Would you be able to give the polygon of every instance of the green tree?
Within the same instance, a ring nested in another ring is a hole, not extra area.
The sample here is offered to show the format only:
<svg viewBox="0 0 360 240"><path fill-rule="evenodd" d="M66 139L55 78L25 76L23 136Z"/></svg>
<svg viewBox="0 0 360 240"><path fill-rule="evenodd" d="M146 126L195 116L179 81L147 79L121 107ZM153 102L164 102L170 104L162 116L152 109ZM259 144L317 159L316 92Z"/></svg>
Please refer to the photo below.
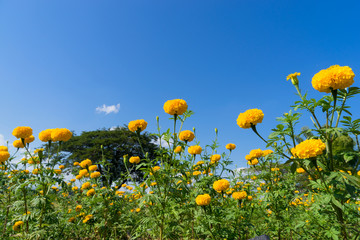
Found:
<svg viewBox="0 0 360 240"><path fill-rule="evenodd" d="M109 184L117 180L127 179L125 176L127 172L124 162L124 155L130 156L138 156L142 159L145 158L145 154L148 153L150 158L155 158L158 147L155 143L156 137L153 136L146 132L141 134L139 138L142 145L142 150L139 144L138 139L136 134L128 130L128 127L118 127L114 129L103 129L92 131L84 131L79 135L74 135L69 141L61 143L61 153L58 157L59 163L72 167L74 162L79 162L85 159L89 159L92 160L93 164L97 164L99 169L102 173L106 172L110 173ZM141 171L137 171L133 165L127 162L127 165L132 177L136 181L141 181L143 178L143 174ZM58 148L58 144L53 144L51 148L53 151ZM106 160L107 164L101 164L103 157ZM73 172L77 174L78 169Z"/></svg>

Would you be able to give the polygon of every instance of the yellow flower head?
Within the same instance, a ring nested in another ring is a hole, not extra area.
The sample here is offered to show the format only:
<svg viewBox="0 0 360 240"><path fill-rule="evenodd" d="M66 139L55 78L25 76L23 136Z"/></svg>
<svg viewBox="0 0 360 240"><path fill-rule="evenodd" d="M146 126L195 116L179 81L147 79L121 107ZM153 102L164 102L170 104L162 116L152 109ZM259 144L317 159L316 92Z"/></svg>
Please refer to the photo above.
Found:
<svg viewBox="0 0 360 240"><path fill-rule="evenodd" d="M19 231L21 226L25 224L24 223L23 221L19 221L15 222L15 224L13 226L13 230L15 231Z"/></svg>
<svg viewBox="0 0 360 240"><path fill-rule="evenodd" d="M101 173L100 175L100 172L94 172L90 174L91 179L92 178L96 178L100 177Z"/></svg>
<svg viewBox="0 0 360 240"><path fill-rule="evenodd" d="M147 125L147 122L145 120L141 119L140 120L136 120L132 121L129 122L128 127L131 132L135 132L140 131L140 132L146 129Z"/></svg>
<svg viewBox="0 0 360 240"><path fill-rule="evenodd" d="M129 162L133 164L137 164L140 163L140 157L136 156L132 156L134 157L130 157Z"/></svg>
<svg viewBox="0 0 360 240"><path fill-rule="evenodd" d="M0 151L8 151L8 147L6 146L0 146Z"/></svg>
<svg viewBox="0 0 360 240"><path fill-rule="evenodd" d="M95 195L95 190L93 189L89 189L91 190L88 190L86 194L87 196L91 196Z"/></svg>
<svg viewBox="0 0 360 240"><path fill-rule="evenodd" d="M297 167L296 172L300 174L305 172L306 171L302 168L298 168Z"/></svg>
<svg viewBox="0 0 360 240"><path fill-rule="evenodd" d="M190 154L194 155L198 154L201 154L202 150L202 148L200 146L196 145L194 146L192 146L188 148L189 155Z"/></svg>
<svg viewBox="0 0 360 240"><path fill-rule="evenodd" d="M96 171L98 169L97 165L93 165L89 166L89 171Z"/></svg>
<svg viewBox="0 0 360 240"><path fill-rule="evenodd" d="M62 172L61 169L54 169L54 173L59 174Z"/></svg>
<svg viewBox="0 0 360 240"><path fill-rule="evenodd" d="M67 141L72 137L72 132L69 130L65 128L56 128L51 131L51 139L53 142L60 141L66 142Z"/></svg>
<svg viewBox="0 0 360 240"><path fill-rule="evenodd" d="M166 101L163 107L165 112L171 115L181 115L187 111L188 106L185 100L179 99L173 99L175 100L170 100Z"/></svg>
<svg viewBox="0 0 360 240"><path fill-rule="evenodd" d="M90 166L92 165L92 161L89 159L85 159L87 160L83 160L79 165L83 168L87 168L85 167Z"/></svg>
<svg viewBox="0 0 360 240"><path fill-rule="evenodd" d="M23 138L23 139L27 138L31 136L33 132L32 128L28 127L17 127L13 130L12 134L17 138Z"/></svg>
<svg viewBox="0 0 360 240"><path fill-rule="evenodd" d="M239 127L246 129L256 125L257 124L262 122L264 115L262 111L258 109L251 109L244 112L245 113L240 113L237 119L237 123Z"/></svg>
<svg viewBox="0 0 360 240"><path fill-rule="evenodd" d="M263 156L263 151L260 149L254 149L250 151L249 155L250 159L259 158Z"/></svg>
<svg viewBox="0 0 360 240"><path fill-rule="evenodd" d="M86 223L93 218L93 215L87 215L86 217L85 215L85 219L84 217L83 223Z"/></svg>
<svg viewBox="0 0 360 240"><path fill-rule="evenodd" d="M263 155L264 157L268 155L273 153L273 151L269 149L263 151Z"/></svg>
<svg viewBox="0 0 360 240"><path fill-rule="evenodd" d="M79 162L74 162L73 164L74 166L78 166L79 164Z"/></svg>
<svg viewBox="0 0 360 240"><path fill-rule="evenodd" d="M300 76L300 73L296 72L292 74L289 74L287 77L287 82L290 78L292 82L292 84L296 85L298 84L298 80L297 77Z"/></svg>
<svg viewBox="0 0 360 240"><path fill-rule="evenodd" d="M185 131L181 131L179 135L179 139L182 141L189 142L193 141L193 140L195 136L193 132L189 130L183 130Z"/></svg>
<svg viewBox="0 0 360 240"><path fill-rule="evenodd" d="M25 143L30 143L34 141L35 139L36 138L32 135L24 139Z"/></svg>
<svg viewBox="0 0 360 240"><path fill-rule="evenodd" d="M239 200L245 199L247 197L247 193L244 191L240 191L238 192L234 192L232 195L233 198Z"/></svg>
<svg viewBox="0 0 360 240"><path fill-rule="evenodd" d="M326 145L319 139L308 139L310 140L306 140L295 146L291 151L294 156L301 159L305 159L318 156L322 154L326 148Z"/></svg>
<svg viewBox="0 0 360 240"><path fill-rule="evenodd" d="M182 151L182 147L180 146L178 146L174 149L174 153L180 153Z"/></svg>
<svg viewBox="0 0 360 240"><path fill-rule="evenodd" d="M87 189L91 187L91 183L89 182L85 182L84 184L83 182L81 189L84 189L82 190Z"/></svg>
<svg viewBox="0 0 360 240"><path fill-rule="evenodd" d="M226 145L226 149L227 149L231 151L235 149L236 147L236 145L234 144L230 143Z"/></svg>
<svg viewBox="0 0 360 240"><path fill-rule="evenodd" d="M327 68L329 69L324 69L314 75L312 79L312 84L315 89L321 92L331 93L331 90L342 89L349 87L354 83L354 79L355 75L351 68L348 66L344 66L334 65Z"/></svg>
<svg viewBox="0 0 360 240"><path fill-rule="evenodd" d="M211 196L208 194L204 194L202 195L198 195L195 200L197 205L202 206L206 206L210 204L211 200Z"/></svg>
<svg viewBox="0 0 360 240"><path fill-rule="evenodd" d="M72 186L72 191L77 191L78 189L77 185L76 187L75 185L73 188Z"/></svg>
<svg viewBox="0 0 360 240"><path fill-rule="evenodd" d="M221 155L217 154L215 154L210 157L210 161L213 163L217 162L221 159Z"/></svg>
<svg viewBox="0 0 360 240"><path fill-rule="evenodd" d="M16 140L13 142L13 146L16 148L24 148L25 147L21 140Z"/></svg>
<svg viewBox="0 0 360 240"><path fill-rule="evenodd" d="M248 161L248 165L253 166L257 165L259 163L258 159L254 158L256 159L252 159Z"/></svg>
<svg viewBox="0 0 360 240"><path fill-rule="evenodd" d="M61 168L61 170L65 168L65 166L64 165L60 165L59 168L60 170Z"/></svg>
<svg viewBox="0 0 360 240"><path fill-rule="evenodd" d="M76 212L80 212L82 208L82 205L77 205L75 209Z"/></svg>
<svg viewBox="0 0 360 240"><path fill-rule="evenodd" d="M83 177L84 177L88 175L88 170L86 169L83 169L79 170L79 175Z"/></svg>
<svg viewBox="0 0 360 240"><path fill-rule="evenodd" d="M0 151L0 163L2 163L9 159L10 155L9 152L5 151Z"/></svg>
<svg viewBox="0 0 360 240"><path fill-rule="evenodd" d="M228 189L230 185L229 181L225 179L220 179L222 180L218 180L213 183L213 186L214 190L219 192L224 191Z"/></svg>
<svg viewBox="0 0 360 240"><path fill-rule="evenodd" d="M41 131L39 134L39 139L43 142L47 142L51 140L51 134L53 130L54 129L48 129Z"/></svg>

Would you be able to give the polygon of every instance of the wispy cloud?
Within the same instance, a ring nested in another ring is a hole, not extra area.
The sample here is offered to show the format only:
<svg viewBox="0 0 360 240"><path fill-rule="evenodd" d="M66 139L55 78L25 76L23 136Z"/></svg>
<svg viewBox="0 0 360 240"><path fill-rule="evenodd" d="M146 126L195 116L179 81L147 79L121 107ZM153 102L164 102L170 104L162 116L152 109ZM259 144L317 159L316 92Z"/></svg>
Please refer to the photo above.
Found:
<svg viewBox="0 0 360 240"><path fill-rule="evenodd" d="M106 115L112 113L118 113L120 108L120 104L107 106L108 105L103 104L102 106L96 108L96 112L99 113L100 113L104 112Z"/></svg>
<svg viewBox="0 0 360 240"><path fill-rule="evenodd" d="M1 146L5 146L6 144L5 138L4 137L1 133L0 135L0 144Z"/></svg>

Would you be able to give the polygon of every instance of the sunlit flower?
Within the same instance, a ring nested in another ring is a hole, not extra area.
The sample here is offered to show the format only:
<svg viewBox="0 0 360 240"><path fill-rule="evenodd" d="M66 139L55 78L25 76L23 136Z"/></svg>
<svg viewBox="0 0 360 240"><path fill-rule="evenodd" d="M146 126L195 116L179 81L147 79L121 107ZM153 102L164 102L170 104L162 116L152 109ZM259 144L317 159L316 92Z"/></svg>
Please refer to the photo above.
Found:
<svg viewBox="0 0 360 240"><path fill-rule="evenodd" d="M24 148L25 147L21 140L19 139L20 140L16 140L13 142L13 146L16 148Z"/></svg>
<svg viewBox="0 0 360 240"><path fill-rule="evenodd" d="M135 132L140 131L140 132L146 129L147 125L147 122L145 120L141 119L140 120L136 120L132 121L129 122L128 127L131 132Z"/></svg>
<svg viewBox="0 0 360 240"><path fill-rule="evenodd" d="M140 163L140 157L136 156L132 156L134 157L130 157L129 162L133 164L137 164Z"/></svg>
<svg viewBox="0 0 360 240"><path fill-rule="evenodd" d="M217 162L221 159L221 155L217 154L215 154L210 157L210 161L213 163Z"/></svg>
<svg viewBox="0 0 360 240"><path fill-rule="evenodd" d="M83 168L87 168L85 167L90 166L92 165L92 161L89 159L85 159L87 160L83 160L79 165Z"/></svg>
<svg viewBox="0 0 360 240"><path fill-rule="evenodd" d="M32 128L28 127L17 127L13 130L12 134L17 138L21 138L24 139L29 137L31 136L33 132Z"/></svg>
<svg viewBox="0 0 360 240"><path fill-rule="evenodd" d="M181 115L187 111L188 106L185 100L179 99L173 99L175 100L170 100L166 101L163 107L165 112L171 115Z"/></svg>
<svg viewBox="0 0 360 240"><path fill-rule="evenodd" d="M35 139L36 138L32 135L24 139L25 144L26 143L30 143L34 141Z"/></svg>
<svg viewBox="0 0 360 240"><path fill-rule="evenodd" d="M230 143L226 145L226 149L230 150L231 151L235 149L236 147L236 145L232 143Z"/></svg>
<svg viewBox="0 0 360 240"><path fill-rule="evenodd" d="M296 85L298 84L298 80L297 77L300 76L301 73L296 72L292 74L290 74L287 76L287 80L291 79L292 83L292 84Z"/></svg>
<svg viewBox="0 0 360 240"><path fill-rule="evenodd" d="M0 151L0 163L2 163L6 161L10 158L10 153L6 151Z"/></svg>
<svg viewBox="0 0 360 240"><path fill-rule="evenodd" d="M90 174L90 177L93 178L97 178L101 176L101 173L99 172L94 172Z"/></svg>
<svg viewBox="0 0 360 240"><path fill-rule="evenodd" d="M349 66L345 66L333 65L326 69L324 69L314 75L312 79L312 84L315 89L321 92L331 93L331 90L342 89L349 87L354 83L354 79L355 75L351 68Z"/></svg>
<svg viewBox="0 0 360 240"><path fill-rule="evenodd" d="M86 194L87 196L91 196L95 195L95 191L92 187L92 189L88 190Z"/></svg>
<svg viewBox="0 0 360 240"><path fill-rule="evenodd" d="M197 154L201 154L202 150L202 148L200 146L196 145L194 146L190 146L188 149L189 154L195 155Z"/></svg>
<svg viewBox="0 0 360 240"><path fill-rule="evenodd" d="M53 142L60 141L65 142L69 140L72 136L72 132L69 130L65 128L56 128L51 131L51 139Z"/></svg>
<svg viewBox="0 0 360 240"><path fill-rule="evenodd" d="M182 141L189 142L193 141L193 140L195 136L193 132L189 130L183 130L185 131L181 131L179 134L179 139Z"/></svg>
<svg viewBox="0 0 360 240"><path fill-rule="evenodd" d="M220 179L222 180L218 180L213 183L213 186L214 190L219 192L224 191L228 189L230 185L229 181L225 179Z"/></svg>
<svg viewBox="0 0 360 240"><path fill-rule="evenodd" d="M211 200L211 196L208 194L204 194L202 195L198 195L195 200L197 205L202 206L206 206L210 204Z"/></svg>
<svg viewBox="0 0 360 240"><path fill-rule="evenodd" d="M15 222L15 224L13 226L13 230L15 231L19 231L21 227L24 223L23 221L19 221Z"/></svg>
<svg viewBox="0 0 360 240"><path fill-rule="evenodd" d="M247 197L247 193L244 191L240 191L238 192L234 192L232 195L233 198L238 200L245 199Z"/></svg>
<svg viewBox="0 0 360 240"><path fill-rule="evenodd" d="M87 189L91 187L91 183L89 182L85 182L84 184L83 182L81 189L84 189L82 190Z"/></svg>
<svg viewBox="0 0 360 240"><path fill-rule="evenodd" d="M48 129L41 131L39 134L39 139L43 142L47 142L51 140L51 133L53 129Z"/></svg>
<svg viewBox="0 0 360 240"><path fill-rule="evenodd" d="M174 149L174 153L180 153L182 151L182 147L180 146L178 146Z"/></svg>
<svg viewBox="0 0 360 240"><path fill-rule="evenodd" d="M305 159L318 156L322 154L326 148L326 145L319 139L310 139L302 142L291 149L292 154L296 157L301 159Z"/></svg>
<svg viewBox="0 0 360 240"><path fill-rule="evenodd" d="M237 123L239 127L247 129L248 128L262 122L264 115L262 111L258 109L251 109L244 112L245 113L240 113L237 119Z"/></svg>

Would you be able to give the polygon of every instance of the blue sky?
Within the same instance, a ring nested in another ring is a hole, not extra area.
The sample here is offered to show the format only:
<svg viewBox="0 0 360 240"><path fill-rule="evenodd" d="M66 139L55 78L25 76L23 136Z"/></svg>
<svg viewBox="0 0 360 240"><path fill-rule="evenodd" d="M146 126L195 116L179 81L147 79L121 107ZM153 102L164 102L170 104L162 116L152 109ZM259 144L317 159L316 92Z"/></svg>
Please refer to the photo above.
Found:
<svg viewBox="0 0 360 240"><path fill-rule="evenodd" d="M215 1L211 0L153 1L88 1L52 1L44 0L22 1L0 0L0 71L2 112L1 116L0 133L5 140L13 141L12 129L18 126L32 126L36 138L40 131L48 128L63 127L73 130L78 134L85 131L127 124L130 120L145 119L148 123L148 131L156 131L156 116L160 117L163 130L172 125L162 107L166 100L177 98L185 99L195 114L185 125L185 129L196 127L198 137L204 145L210 143L214 135L214 128L219 128L220 152L224 150L227 143L232 142L238 145L231 159L240 167L246 166L245 155L253 148L264 148L264 144L249 130L240 129L235 123L239 113L251 108L261 108L265 115L263 123L257 127L265 137L276 124L275 118L288 111L291 105L297 98L294 87L285 79L289 73L300 72L300 87L316 98L322 96L311 87L311 78L316 72L335 64L351 66L358 77L360 66L360 39L358 10L360 6L358 1L340 3L333 1ZM120 104L119 112L107 114L95 111L104 104L108 106ZM359 106L352 99L354 117L359 117ZM306 116L302 124L309 126L310 122ZM356 76L354 86L359 86Z"/></svg>

